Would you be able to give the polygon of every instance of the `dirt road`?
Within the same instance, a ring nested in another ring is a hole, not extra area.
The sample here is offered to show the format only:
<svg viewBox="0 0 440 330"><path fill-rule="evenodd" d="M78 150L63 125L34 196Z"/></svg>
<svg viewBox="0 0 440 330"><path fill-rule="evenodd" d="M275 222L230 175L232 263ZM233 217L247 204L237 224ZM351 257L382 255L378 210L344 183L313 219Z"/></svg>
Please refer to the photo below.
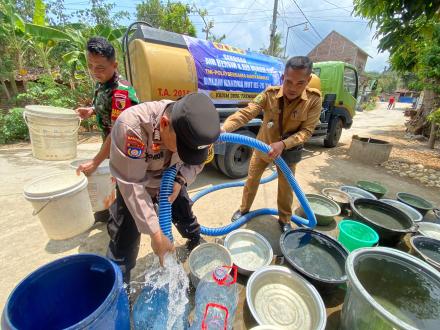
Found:
<svg viewBox="0 0 440 330"><path fill-rule="evenodd" d="M48 240L37 218L32 216L32 207L23 197L22 193L24 184L38 176L52 171L68 169L70 161L56 162L47 162L33 159L30 146L17 149L5 148L0 150L0 202L2 206L0 210L0 306L3 306L10 292L17 283L36 268L63 256L83 252L105 254L108 238L105 226L99 225L81 235L70 240L62 241ZM340 145L333 149L324 149L319 141L307 144L308 151L304 160L298 165L297 178L304 192L319 193L323 187L337 187L343 184L352 184L361 179L380 180L389 190L387 196L393 199L397 191L405 191L418 194L440 205L440 196L438 188L427 188L410 179L390 175L381 167L365 165L351 161L345 156L353 134L364 136L381 135L385 132L403 128L404 121L403 110L386 111L383 103L379 105L377 110L356 114L352 130L344 130ZM203 225L215 227L227 224L231 215L239 207L241 196L241 188L234 188L213 193L205 197L195 205L194 211ZM272 242L275 253L279 253L278 244L279 232L276 222L265 219L256 219L246 226L263 232ZM276 207L277 181L261 186L253 208ZM207 167L190 188L192 193L214 184L229 181L211 167ZM152 257L149 239L145 235L142 240L138 262L132 278L144 270ZM99 148L99 144L79 144L78 149L78 158L92 157ZM184 242L175 231L176 245L181 246Z"/></svg>

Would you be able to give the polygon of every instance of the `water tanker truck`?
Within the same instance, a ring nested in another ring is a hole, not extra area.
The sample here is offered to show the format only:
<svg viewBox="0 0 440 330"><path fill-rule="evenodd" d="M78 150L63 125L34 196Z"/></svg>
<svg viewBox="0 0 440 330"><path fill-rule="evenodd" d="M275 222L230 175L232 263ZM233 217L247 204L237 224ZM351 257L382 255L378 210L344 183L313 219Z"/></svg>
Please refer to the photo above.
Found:
<svg viewBox="0 0 440 330"><path fill-rule="evenodd" d="M222 122L230 115L243 107L268 86L281 85L281 76L284 70L284 63L281 59L255 52L154 28L144 22L135 22L128 28L123 40L124 63L128 79L134 87L142 102L169 99L175 100L191 92L197 91L208 95L216 106ZM322 138L326 147L335 147L338 143L343 128L351 128L358 94L358 74L355 67L343 62L332 61L314 63L312 80L309 85L322 89L322 115L311 139ZM246 176L252 150L244 145L226 143L215 145L213 165L230 178L237 178ZM256 118L235 133L256 137L262 122L261 118Z"/></svg>

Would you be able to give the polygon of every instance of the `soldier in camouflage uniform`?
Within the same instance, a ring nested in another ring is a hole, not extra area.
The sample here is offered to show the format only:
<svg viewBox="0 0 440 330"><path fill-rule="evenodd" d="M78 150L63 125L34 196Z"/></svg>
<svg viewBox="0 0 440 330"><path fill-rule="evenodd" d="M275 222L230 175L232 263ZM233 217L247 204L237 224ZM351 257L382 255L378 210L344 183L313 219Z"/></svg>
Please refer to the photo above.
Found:
<svg viewBox="0 0 440 330"><path fill-rule="evenodd" d="M113 124L123 110L131 106L140 103L136 95L134 88L116 72L115 72L112 78L108 81L102 84L97 81L93 102L94 113L96 114L98 124L103 133L103 142L110 133Z"/></svg>
<svg viewBox="0 0 440 330"><path fill-rule="evenodd" d="M123 111L131 106L140 103L132 86L118 74L117 70L118 64L115 57L115 49L105 38L99 37L92 37L87 44L87 56L88 68L91 74L96 81L96 84L92 107L79 108L75 110L83 120L95 114L96 115L98 124L102 131L103 143L99 152L93 159L82 164L77 168L77 173L83 172L87 175L91 175L105 159L109 158L111 142L110 132L113 124L118 117ZM99 221L103 221L108 219L108 210L95 213L95 218Z"/></svg>

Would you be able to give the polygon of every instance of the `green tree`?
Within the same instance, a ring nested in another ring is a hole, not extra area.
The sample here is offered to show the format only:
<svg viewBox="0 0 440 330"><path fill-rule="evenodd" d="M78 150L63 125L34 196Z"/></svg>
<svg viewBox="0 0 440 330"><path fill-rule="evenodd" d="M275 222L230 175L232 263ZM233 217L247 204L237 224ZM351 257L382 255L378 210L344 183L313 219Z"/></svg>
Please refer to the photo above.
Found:
<svg viewBox="0 0 440 330"><path fill-rule="evenodd" d="M35 0L14 0L10 1L5 1L7 2L11 2L14 7L17 14L26 22L31 22L33 17L34 11L34 4Z"/></svg>
<svg viewBox="0 0 440 330"><path fill-rule="evenodd" d="M48 18L50 24L52 25L59 26L63 26L69 23L69 21L71 17L71 15L66 14L66 10L64 0L48 0L47 2L46 0L47 13L51 13Z"/></svg>
<svg viewBox="0 0 440 330"><path fill-rule="evenodd" d="M198 8L194 3L191 11L198 14L202 20L204 25L204 29L203 27L201 31L205 33L205 39L213 42L217 42L219 43L223 41L226 37L226 35L224 34L220 36L217 36L211 31L214 27L214 20L208 20L207 18L208 14L207 10L202 8Z"/></svg>
<svg viewBox="0 0 440 330"><path fill-rule="evenodd" d="M274 37L274 43L273 50L272 54L269 48L264 48L260 49L260 52L264 54L269 55L276 57L283 58L284 48L283 46L282 48L282 34L279 32L277 32Z"/></svg>
<svg viewBox="0 0 440 330"><path fill-rule="evenodd" d="M189 15L191 12L191 7L180 2L168 2L164 4L159 0L146 0L136 6L137 16L137 20L142 21L146 21L154 27L178 33L196 37L196 30L194 24L190 21Z"/></svg>
<svg viewBox="0 0 440 330"><path fill-rule="evenodd" d="M440 62L440 30L439 17L440 2L436 0L413 0L409 1L395 0L354 0L354 13L370 20L371 25L375 24L377 28L375 37L379 39L379 51L389 50L390 54L390 59L393 69L401 73L412 72L416 74L418 78L414 82L424 89L424 96L422 108L410 123L409 130L417 134L429 131L430 125L427 120L428 115L437 108L440 102L439 98L440 74L439 66Z"/></svg>
<svg viewBox="0 0 440 330"><path fill-rule="evenodd" d="M73 15L78 19L83 22L89 22L92 26L97 25L103 25L115 27L120 27L121 25L119 22L124 19L131 17L127 11L118 11L114 14L111 12L117 7L115 3L110 3L105 0L89 0L90 5L87 9L77 10Z"/></svg>
<svg viewBox="0 0 440 330"><path fill-rule="evenodd" d="M0 58L0 81L2 88L9 100L11 96L5 84L5 79L9 79L12 89L14 95L18 93L17 87L15 81L16 70L21 71L23 70L23 61L24 55L29 46L29 41L25 33L25 23L23 19L17 11L14 2L10 0L4 0L0 2L0 47L2 56Z"/></svg>
<svg viewBox="0 0 440 330"><path fill-rule="evenodd" d="M31 38L29 39L32 44L32 48L42 62L44 68L49 76L52 76L52 70L49 59L50 59L51 53L58 42L69 40L69 36L61 30L47 26L46 15L46 7L42 0L35 0L34 14L32 23L25 23L25 31Z"/></svg>
<svg viewBox="0 0 440 330"><path fill-rule="evenodd" d="M398 87L399 81L399 76L397 72L393 71L386 71L378 77L378 86L379 92L391 93L395 92Z"/></svg>

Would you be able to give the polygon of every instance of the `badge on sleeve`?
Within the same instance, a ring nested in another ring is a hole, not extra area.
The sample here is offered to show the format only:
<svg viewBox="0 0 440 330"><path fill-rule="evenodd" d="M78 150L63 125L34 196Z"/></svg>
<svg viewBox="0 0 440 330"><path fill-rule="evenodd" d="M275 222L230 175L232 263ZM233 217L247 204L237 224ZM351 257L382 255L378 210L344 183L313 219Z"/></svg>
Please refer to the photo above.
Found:
<svg viewBox="0 0 440 330"><path fill-rule="evenodd" d="M131 106L131 101L128 95L128 91L126 90L115 90L112 97L112 110L111 117L112 121L115 121L120 114L122 113L122 111Z"/></svg>
<svg viewBox="0 0 440 330"><path fill-rule="evenodd" d="M139 137L131 135L127 135L126 138L126 154L129 158L136 159L142 158L145 149L145 145Z"/></svg>

